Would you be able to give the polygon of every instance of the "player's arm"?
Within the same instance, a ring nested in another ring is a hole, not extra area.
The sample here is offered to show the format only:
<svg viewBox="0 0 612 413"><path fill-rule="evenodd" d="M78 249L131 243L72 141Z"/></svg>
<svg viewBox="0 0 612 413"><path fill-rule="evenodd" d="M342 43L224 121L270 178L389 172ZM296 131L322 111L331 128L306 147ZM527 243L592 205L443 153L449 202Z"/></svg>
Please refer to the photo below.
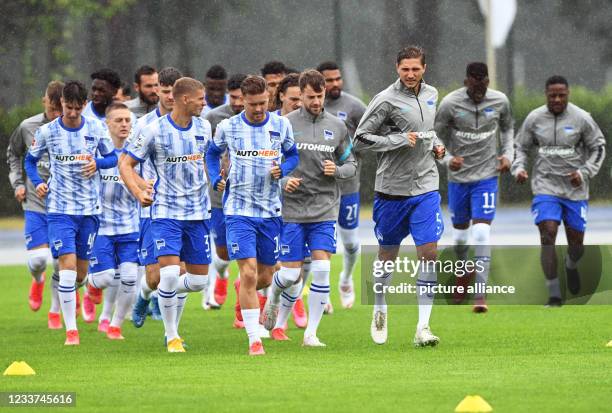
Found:
<svg viewBox="0 0 612 413"><path fill-rule="evenodd" d="M138 176L134 169L136 165L145 160L139 158L130 152L125 156L119 164L119 172L122 179L128 189L132 194L140 203L144 207L148 207L153 203L152 186ZM144 188L137 180L136 175L145 183Z"/></svg>
<svg viewBox="0 0 612 413"><path fill-rule="evenodd" d="M446 98L443 98L436 112L436 115L434 123L434 128L438 142L434 141L434 147L441 142L441 143L445 148L445 155L438 161L445 166L451 166L452 163L453 170L459 170L463 162L463 158L454 156L449 150L450 145L451 133L453 126L453 119L451 106Z"/></svg>
<svg viewBox="0 0 612 413"><path fill-rule="evenodd" d="M141 190L145 190L151 187L151 184L141 177L141 175L137 173L135 169L133 168L129 168L129 169L133 174L133 178L138 186ZM119 169L121 169L121 163L126 161L124 160L129 157L129 155L126 148L120 155L118 161Z"/></svg>
<svg viewBox="0 0 612 413"><path fill-rule="evenodd" d="M598 173L603 163L605 156L605 139L601 130L592 118L591 116L587 116L584 122L582 134L582 139L588 152L588 156L582 167L578 171L581 176L581 181L583 177L592 178ZM574 183L575 187L580 185Z"/></svg>
<svg viewBox="0 0 612 413"><path fill-rule="evenodd" d="M500 115L500 134L501 154L498 158L499 162L497 169L501 172L506 172L510 170L511 164L514 157L514 122L511 110L510 102L506 99L504 106Z"/></svg>
<svg viewBox="0 0 612 413"><path fill-rule="evenodd" d="M23 136L23 129L21 123L13 132L10 137L7 149L7 160L9 167L9 181L14 191L15 197L18 202L24 202L26 195L25 179L22 166L22 161L25 154L26 148Z"/></svg>
<svg viewBox="0 0 612 413"><path fill-rule="evenodd" d="M225 177L225 170L221 168L221 158L227 147L227 145L224 128L225 121L222 121L217 127L213 140L209 143L205 157L208 176L212 179L212 185L213 189L220 192L224 190L226 182Z"/></svg>
<svg viewBox="0 0 612 413"><path fill-rule="evenodd" d="M274 165L270 172L274 179L280 179L290 174L299 164L299 153L296 146L293 135L292 127L289 121L285 119L285 129L284 138L281 144L283 159L282 163L279 165L274 164Z"/></svg>
<svg viewBox="0 0 612 413"><path fill-rule="evenodd" d="M528 115L516 136L514 147L514 159L512 163L511 170L512 175L514 176L518 183L524 183L528 178L528 174L526 169L530 151L533 146L534 140L535 138L532 131L532 119L534 115Z"/></svg>
<svg viewBox="0 0 612 413"><path fill-rule="evenodd" d="M402 133L398 130L386 135L380 135L379 132L388 120L391 114L392 106L388 103L375 98L370 104L360 122L355 134L354 148L356 152L367 150L378 152L390 151L407 146L414 146L416 142L416 133L410 132L406 133Z"/></svg>
<svg viewBox="0 0 612 413"><path fill-rule="evenodd" d="M35 139L29 150L24 162L24 168L28 177L31 181L36 189L37 195L42 198L48 193L48 186L42 179L38 173L37 164L43 153L47 151L45 135L38 129L35 134Z"/></svg>
<svg viewBox="0 0 612 413"><path fill-rule="evenodd" d="M347 131L345 131L345 137L334 153L335 157L335 162L329 161L324 161L324 167L325 175L332 175L337 179L346 179L355 176L357 168L357 162L353 153L352 152L352 145ZM331 171L331 174L327 173Z"/></svg>

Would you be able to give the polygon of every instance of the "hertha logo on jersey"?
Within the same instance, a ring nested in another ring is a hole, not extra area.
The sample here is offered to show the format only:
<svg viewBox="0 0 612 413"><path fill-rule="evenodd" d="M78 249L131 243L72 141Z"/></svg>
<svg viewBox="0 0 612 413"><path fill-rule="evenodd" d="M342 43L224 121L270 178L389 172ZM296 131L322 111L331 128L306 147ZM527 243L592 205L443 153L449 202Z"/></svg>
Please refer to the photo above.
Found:
<svg viewBox="0 0 612 413"><path fill-rule="evenodd" d="M280 143L281 141L281 136L280 132L274 131L269 131L269 133L270 139L272 143Z"/></svg>
<svg viewBox="0 0 612 413"><path fill-rule="evenodd" d="M325 129L324 130L324 139L327 140L333 140L334 136L334 135L333 131Z"/></svg>
<svg viewBox="0 0 612 413"><path fill-rule="evenodd" d="M203 160L203 155L199 153L195 153L197 154L192 154L177 156L170 156L166 157L165 162L165 163L169 163L174 164L180 163L195 162Z"/></svg>
<svg viewBox="0 0 612 413"><path fill-rule="evenodd" d="M270 158L277 159L280 155L279 150L265 149L258 150L236 150L236 157L253 157L266 158Z"/></svg>

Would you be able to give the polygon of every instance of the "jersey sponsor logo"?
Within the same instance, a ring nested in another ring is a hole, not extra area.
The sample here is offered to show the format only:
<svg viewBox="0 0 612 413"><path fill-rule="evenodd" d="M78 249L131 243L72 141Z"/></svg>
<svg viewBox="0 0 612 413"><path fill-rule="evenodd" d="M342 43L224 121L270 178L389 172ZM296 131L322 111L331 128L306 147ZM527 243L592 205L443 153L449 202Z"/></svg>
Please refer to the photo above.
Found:
<svg viewBox="0 0 612 413"><path fill-rule="evenodd" d="M324 129L324 139L327 140L333 140L334 136L334 132L330 130Z"/></svg>
<svg viewBox="0 0 612 413"><path fill-rule="evenodd" d="M49 169L50 167L50 163L49 161L45 161L43 162L39 161L37 164L38 168L41 169L39 168Z"/></svg>
<svg viewBox="0 0 612 413"><path fill-rule="evenodd" d="M69 164L77 164L88 161L92 158L90 154L76 154L62 155L56 154L58 155L54 155L54 160L60 163Z"/></svg>
<svg viewBox="0 0 612 413"><path fill-rule="evenodd" d="M337 117L342 120L344 121L347 120L348 116L348 114L346 112L340 111L337 113Z"/></svg>
<svg viewBox="0 0 612 413"><path fill-rule="evenodd" d="M179 156L170 156L166 157L165 162L165 163L169 163L174 164L181 163L196 162L202 160L203 160L204 156L200 153L195 153L197 154L190 154Z"/></svg>
<svg viewBox="0 0 612 413"><path fill-rule="evenodd" d="M557 146L543 146L538 149L538 154L545 156L571 156L575 154L575 147Z"/></svg>
<svg viewBox="0 0 612 413"><path fill-rule="evenodd" d="M117 183L122 184L124 183L120 176L118 175L101 175L100 177L102 182Z"/></svg>
<svg viewBox="0 0 612 413"><path fill-rule="evenodd" d="M494 136L496 132L496 130L495 129L490 131L477 133L462 131L457 131L455 136L461 138L475 142L481 141L489 138Z"/></svg>
<svg viewBox="0 0 612 413"><path fill-rule="evenodd" d="M280 154L279 150L265 149L258 150L236 150L236 156L241 157L248 157L269 158L279 158Z"/></svg>
<svg viewBox="0 0 612 413"><path fill-rule="evenodd" d="M418 138L423 139L433 139L437 137L436 132L432 130L432 131L421 132L417 132L417 134Z"/></svg>
<svg viewBox="0 0 612 413"><path fill-rule="evenodd" d="M317 144L298 142L296 146L298 150L304 150L315 151L332 153L335 151L335 147L329 145Z"/></svg>

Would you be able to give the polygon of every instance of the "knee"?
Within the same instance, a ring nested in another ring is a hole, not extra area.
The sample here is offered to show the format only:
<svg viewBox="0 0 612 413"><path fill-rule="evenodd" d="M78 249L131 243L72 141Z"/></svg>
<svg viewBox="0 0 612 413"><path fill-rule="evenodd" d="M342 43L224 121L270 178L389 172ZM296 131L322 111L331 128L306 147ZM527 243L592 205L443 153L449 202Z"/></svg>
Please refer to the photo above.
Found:
<svg viewBox="0 0 612 413"><path fill-rule="evenodd" d="M542 245L555 245L556 233L553 232L547 229L546 230L542 230L540 233L540 240Z"/></svg>
<svg viewBox="0 0 612 413"><path fill-rule="evenodd" d="M49 253L47 248L41 248L43 249L28 250L28 266L31 271L37 272L41 272L45 271L47 264L48 255Z"/></svg>
<svg viewBox="0 0 612 413"><path fill-rule="evenodd" d="M475 245L488 245L490 242L490 225L483 223L478 223L472 226L472 232Z"/></svg>

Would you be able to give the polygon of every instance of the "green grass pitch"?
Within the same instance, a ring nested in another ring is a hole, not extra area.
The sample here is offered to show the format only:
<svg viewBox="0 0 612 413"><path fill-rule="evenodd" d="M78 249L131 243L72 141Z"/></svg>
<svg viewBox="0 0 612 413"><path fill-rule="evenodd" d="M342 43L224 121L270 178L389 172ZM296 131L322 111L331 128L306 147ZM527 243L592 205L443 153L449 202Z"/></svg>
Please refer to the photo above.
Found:
<svg viewBox="0 0 612 413"><path fill-rule="evenodd" d="M357 304L352 310L340 309L336 284L340 258L335 257L332 269L332 298L336 311L322 320L319 335L328 348L306 349L301 347L302 331L290 326L290 342L264 342L267 355L257 358L247 357L247 340L244 331L231 328L235 296L232 289L223 310L204 312L200 306L200 294L188 298L180 330L190 348L183 354L168 354L164 348L162 322L149 320L139 331L126 321L123 342L112 342L97 332L95 324L85 325L80 318L81 346L69 348L63 346L64 332L46 330L46 313L49 303L48 284L42 309L37 313L31 312L26 304L30 279L25 266L1 267L0 334L0 366L4 370L11 362L25 360L35 369L37 375L24 377L0 376L0 391L69 391L77 393L77 411L108 412L167 411L358 411L451 412L466 395L478 394L488 401L496 412L603 412L612 410L612 349L604 346L612 337L612 313L609 306L568 306L552 309L535 306L493 306L488 314L474 315L468 306L436 306L432 316L432 331L442 339L437 348L416 349L411 345L417 314L415 306L392 306L389 311L389 340L385 346L375 346L369 336L372 307ZM533 268L533 276L541 277L539 268Z"/></svg>

